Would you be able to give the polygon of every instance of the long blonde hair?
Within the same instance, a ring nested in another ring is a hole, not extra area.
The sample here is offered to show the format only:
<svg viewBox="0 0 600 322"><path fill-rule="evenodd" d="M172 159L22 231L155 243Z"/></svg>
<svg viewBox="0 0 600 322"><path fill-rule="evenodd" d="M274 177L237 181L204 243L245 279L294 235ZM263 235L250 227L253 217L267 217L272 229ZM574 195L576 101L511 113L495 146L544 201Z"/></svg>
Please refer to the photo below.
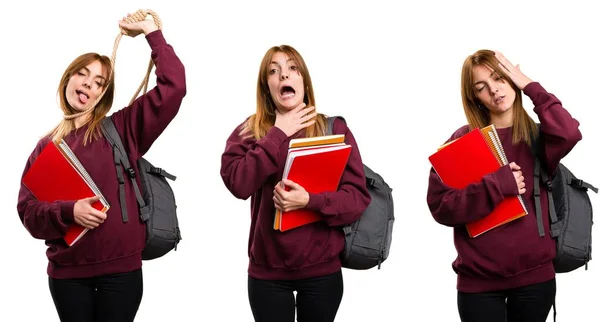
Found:
<svg viewBox="0 0 600 322"><path fill-rule="evenodd" d="M468 122L470 129L481 128L490 125L491 121L489 110L477 99L474 89L473 76L473 70L475 66L485 66L496 72L500 76L503 81L507 82L516 93L515 100L512 107L513 111L513 129L512 140L513 144L523 141L531 146L531 137L537 137L537 131L535 122L528 114L524 108L522 102L522 92L497 64L500 64L492 50L479 50L465 59L462 69L461 82L461 93L464 112Z"/></svg>
<svg viewBox="0 0 600 322"><path fill-rule="evenodd" d="M280 52L286 55L297 63L298 70L302 76L304 89L305 89L303 101L307 107L314 106L316 112L316 106L311 78L307 67L302 57L292 46L285 45L271 47L264 56L260 65L257 83L257 89L256 94L257 100L256 113L249 117L247 121L243 124L240 134L246 138L253 137L257 140L265 136L269 129L274 126L276 116L275 111L276 107L270 93L267 80L268 76L269 66L274 55ZM315 120L315 123L305 129L305 133L306 137L312 137L322 135L326 126L326 117L319 113Z"/></svg>
<svg viewBox="0 0 600 322"><path fill-rule="evenodd" d="M57 92L61 109L65 115L75 114L79 112L68 103L66 96L66 90L68 82L72 76L84 67L95 61L99 61L107 75L105 83L102 87L106 87L106 91L101 99L90 114L88 120L89 126L84 136L83 144L85 145L100 136L101 132L99 128L99 123L106 115L110 109L113 103L114 93L114 73L111 61L109 57L95 53L86 53L76 58L66 69L61 78ZM48 135L52 137L52 140L58 141L62 139L75 129L75 125L74 120L63 119Z"/></svg>

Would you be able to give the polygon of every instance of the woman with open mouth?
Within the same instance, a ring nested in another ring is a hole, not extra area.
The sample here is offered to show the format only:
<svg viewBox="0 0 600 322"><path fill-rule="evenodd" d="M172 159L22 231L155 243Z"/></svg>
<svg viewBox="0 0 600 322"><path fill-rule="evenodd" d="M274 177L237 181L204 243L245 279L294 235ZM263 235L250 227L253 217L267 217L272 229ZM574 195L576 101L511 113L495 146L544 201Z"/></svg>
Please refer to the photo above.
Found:
<svg viewBox="0 0 600 322"><path fill-rule="evenodd" d="M370 200L359 149L351 132L342 120L336 118L333 128L333 134L345 134L345 142L353 147L337 191L318 193L309 193L297 183L282 178L290 140L294 138L319 136L326 132L327 116L316 112L314 94L311 80L305 61L294 48L284 45L270 48L265 54L259 69L256 112L235 128L227 140L225 151L222 155L221 175L226 186L235 197L245 200L251 198L251 221L249 239L248 295L255 322L293 322L296 314L299 321L334 321L343 293L343 284L340 255L344 249L345 239L340 226L356 221L369 204ZM322 220L283 232L274 229L274 215L276 210L289 211L303 208L311 210L322 216Z"/></svg>

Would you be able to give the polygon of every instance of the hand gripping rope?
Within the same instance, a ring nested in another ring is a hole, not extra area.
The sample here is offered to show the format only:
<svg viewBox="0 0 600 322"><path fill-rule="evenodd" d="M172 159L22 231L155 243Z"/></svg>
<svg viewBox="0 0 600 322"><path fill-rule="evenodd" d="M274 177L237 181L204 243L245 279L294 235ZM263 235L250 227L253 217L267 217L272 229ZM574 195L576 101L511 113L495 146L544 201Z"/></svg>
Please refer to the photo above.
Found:
<svg viewBox="0 0 600 322"><path fill-rule="evenodd" d="M152 17L158 29L162 29L162 22L156 13L151 10L144 10L140 9L126 18L125 21L129 23L137 22L145 20L148 14ZM97 104L102 98L106 91L108 86L106 86L103 91L96 100L89 102L83 111L73 114L63 116L65 120L73 119L83 115L91 113ZM148 83L150 74L154 65L152 59L150 59L146 74L140 85L130 101L129 106L135 100L142 89L144 94L147 92ZM114 70L117 47L123 35L128 35L128 32L120 27L120 31L115 41L111 58L112 69Z"/></svg>

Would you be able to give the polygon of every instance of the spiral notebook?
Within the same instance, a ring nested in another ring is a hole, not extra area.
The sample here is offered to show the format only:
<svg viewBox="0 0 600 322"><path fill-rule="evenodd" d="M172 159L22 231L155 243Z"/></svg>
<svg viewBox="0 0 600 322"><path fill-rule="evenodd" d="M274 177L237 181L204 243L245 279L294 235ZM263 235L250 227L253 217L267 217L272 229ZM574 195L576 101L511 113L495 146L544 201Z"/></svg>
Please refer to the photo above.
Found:
<svg viewBox="0 0 600 322"><path fill-rule="evenodd" d="M455 140L441 146L438 151L429 157L430 163L442 181L453 188L461 189L472 183L479 182L483 176L496 171L508 163L507 159L494 125L490 125L481 129L475 129ZM495 228L520 218L528 214L525 204L521 196L506 197L490 214L485 217L466 225L467 231L472 238L476 237Z"/></svg>
<svg viewBox="0 0 600 322"><path fill-rule="evenodd" d="M62 200L70 200L74 201L95 196L99 196L100 200L92 204L94 208L100 211L106 212L110 207L103 195L74 153L65 142L65 140L49 142L44 148L24 176L22 182L36 198L41 201L52 202ZM89 230L73 222L69 227L63 238L67 245L71 246L79 240Z"/></svg>

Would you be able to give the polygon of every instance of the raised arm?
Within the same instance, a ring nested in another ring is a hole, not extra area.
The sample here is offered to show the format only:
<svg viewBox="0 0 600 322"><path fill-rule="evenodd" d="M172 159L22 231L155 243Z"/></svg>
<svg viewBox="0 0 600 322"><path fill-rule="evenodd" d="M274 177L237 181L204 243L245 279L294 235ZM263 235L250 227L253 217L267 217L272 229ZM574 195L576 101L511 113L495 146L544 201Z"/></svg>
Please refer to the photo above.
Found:
<svg viewBox="0 0 600 322"><path fill-rule="evenodd" d="M548 173L554 174L562 158L565 157L582 138L582 134L579 130L579 122L571 116L567 110L563 108L561 101L555 96L544 89L538 82L534 82L520 70L519 65L515 66L499 52L495 52L499 62L499 66L511 79L520 90L531 99L534 105L534 112L537 114L540 121L540 130L542 149L542 161L545 165Z"/></svg>
<svg viewBox="0 0 600 322"><path fill-rule="evenodd" d="M538 82L530 82L524 89L524 93L533 100L534 108L534 112L537 114L540 121L540 141L542 145L542 161L545 165L548 173L555 173L559 163L574 147L582 138L582 134L579 130L579 122L571 116L569 112L563 107L561 101L552 94L547 92Z"/></svg>
<svg viewBox="0 0 600 322"><path fill-rule="evenodd" d="M144 155L159 136L166 128L176 115L186 94L186 79L184 67L171 45L167 43L161 30L152 30L145 36L151 49L151 58L155 64L156 86L145 94L139 97L129 106L116 112L112 116L118 131L125 137L131 151L137 157Z"/></svg>

